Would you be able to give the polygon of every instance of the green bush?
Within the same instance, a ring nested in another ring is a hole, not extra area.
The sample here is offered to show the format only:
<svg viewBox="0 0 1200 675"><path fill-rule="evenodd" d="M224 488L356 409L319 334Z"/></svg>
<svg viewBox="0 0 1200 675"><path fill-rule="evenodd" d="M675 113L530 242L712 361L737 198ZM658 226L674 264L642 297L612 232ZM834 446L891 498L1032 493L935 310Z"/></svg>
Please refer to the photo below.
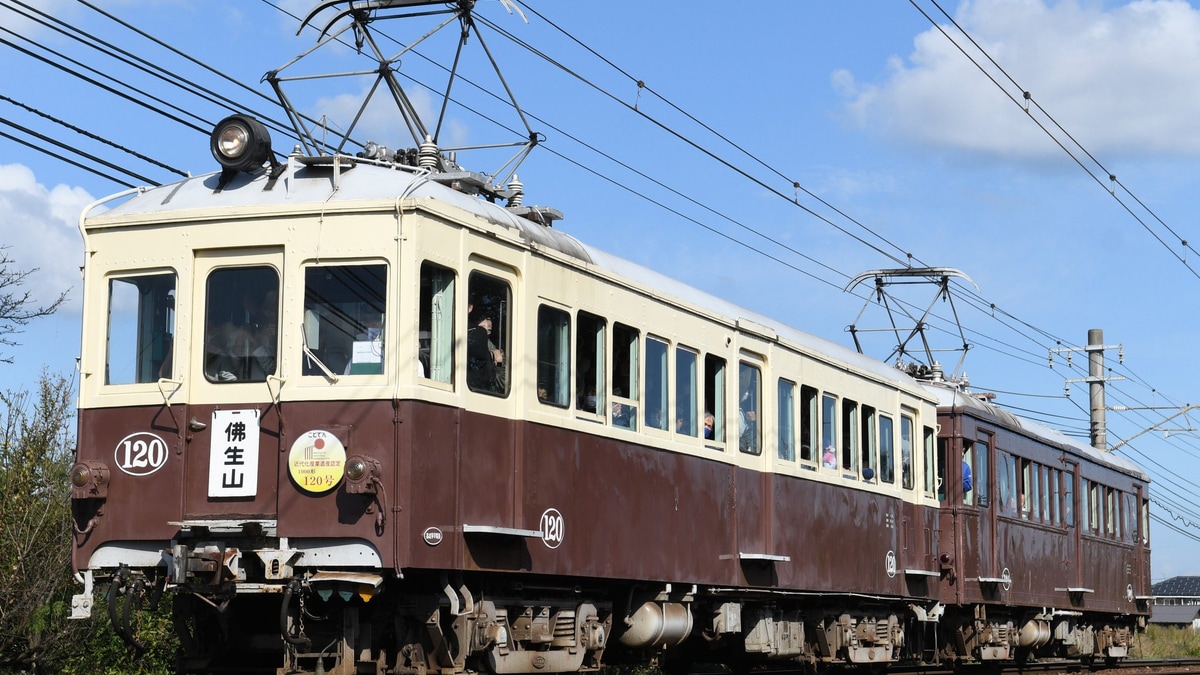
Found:
<svg viewBox="0 0 1200 675"><path fill-rule="evenodd" d="M91 621L69 620L71 597L83 589L73 581L71 558L73 535L68 472L74 460L74 382L62 376L43 374L37 392L0 392L0 673L55 674L123 673L152 674L173 672L176 644L171 629L169 602L157 613L138 613L141 638L147 647L146 654L132 655L108 625L107 606L98 601Z"/></svg>

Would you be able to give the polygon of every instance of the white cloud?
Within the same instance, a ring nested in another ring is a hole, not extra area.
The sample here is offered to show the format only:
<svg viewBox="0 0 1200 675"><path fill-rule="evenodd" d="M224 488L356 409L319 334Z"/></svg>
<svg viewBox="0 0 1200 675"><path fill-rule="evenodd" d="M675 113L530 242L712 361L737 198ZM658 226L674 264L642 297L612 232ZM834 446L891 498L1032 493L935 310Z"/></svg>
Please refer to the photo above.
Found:
<svg viewBox="0 0 1200 675"><path fill-rule="evenodd" d="M1108 155L1193 154L1200 152L1196 120L1200 118L1200 89L1195 86L1196 73L1200 71L1200 12L1182 0L1140 0L1110 9L1091 2L1031 0L976 0L962 4L955 19L1004 71L1000 71L947 22L940 25L1019 102L1023 89L1089 151ZM1061 150L936 27L916 36L913 51L905 58L893 57L889 64L890 75L882 83L858 83L851 72L842 69L832 74L833 88L847 100L845 109L852 122L892 140L989 155L1038 158L1061 154Z"/></svg>
<svg viewBox="0 0 1200 675"><path fill-rule="evenodd" d="M0 165L0 213L6 214L0 220L0 243L6 246L16 269L26 270L37 268L27 279L27 286L38 304L52 301L59 293L70 290L67 304L60 311L79 312L81 280L79 270L82 260L82 245L77 226L79 213L95 199L81 188L59 185L50 189L39 183L31 170L22 164Z"/></svg>

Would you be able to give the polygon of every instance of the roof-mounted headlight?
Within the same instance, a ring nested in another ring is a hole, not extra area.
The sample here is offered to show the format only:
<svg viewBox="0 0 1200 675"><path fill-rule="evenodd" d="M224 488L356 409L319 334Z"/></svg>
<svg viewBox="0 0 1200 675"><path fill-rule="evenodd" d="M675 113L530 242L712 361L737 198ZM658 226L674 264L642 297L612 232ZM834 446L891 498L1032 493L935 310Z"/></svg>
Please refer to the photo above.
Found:
<svg viewBox="0 0 1200 675"><path fill-rule="evenodd" d="M210 149L214 157L226 171L250 171L260 167L271 158L271 142L269 133L264 125L256 119L247 115L235 114L226 118L216 125L210 137Z"/></svg>

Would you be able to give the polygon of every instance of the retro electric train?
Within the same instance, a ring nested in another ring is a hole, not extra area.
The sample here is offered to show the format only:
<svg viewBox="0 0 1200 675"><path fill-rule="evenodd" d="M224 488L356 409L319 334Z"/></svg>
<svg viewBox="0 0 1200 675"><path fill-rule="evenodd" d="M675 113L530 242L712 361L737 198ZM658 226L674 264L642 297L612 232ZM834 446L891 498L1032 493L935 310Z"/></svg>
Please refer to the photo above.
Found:
<svg viewBox="0 0 1200 675"><path fill-rule="evenodd" d="M214 129L211 145L224 170L118 195L87 209L80 221L86 251L77 462L71 470L78 617L90 614L94 594L103 591L115 630L136 646L138 607L171 597L185 671L261 668L282 673L513 674L596 670L606 664L657 664L671 671L710 661L734 668L1002 661L1043 658L1119 659L1149 612L1148 477L1131 463L1027 422L935 375L922 379L693 289L589 246L551 226L560 212L523 204L515 184L501 190L431 147L385 159L297 152L272 165L267 129L252 118L233 114Z"/></svg>

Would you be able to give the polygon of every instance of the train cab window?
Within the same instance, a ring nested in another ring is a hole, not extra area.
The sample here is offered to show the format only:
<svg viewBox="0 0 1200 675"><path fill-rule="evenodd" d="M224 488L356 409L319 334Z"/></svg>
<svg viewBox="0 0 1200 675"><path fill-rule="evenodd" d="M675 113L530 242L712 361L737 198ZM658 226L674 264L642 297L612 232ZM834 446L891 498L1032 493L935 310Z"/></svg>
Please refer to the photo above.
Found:
<svg viewBox="0 0 1200 675"><path fill-rule="evenodd" d="M637 426L639 386L638 379L640 347L640 335L638 330L620 323L614 323L613 330L612 389L613 400L611 408L612 424L617 427L636 430Z"/></svg>
<svg viewBox="0 0 1200 675"><path fill-rule="evenodd" d="M761 399L760 370L755 366L745 362L739 362L739 401L738 405L739 449L744 453L756 455L761 454L761 433L758 416L761 410Z"/></svg>
<svg viewBox="0 0 1200 675"><path fill-rule="evenodd" d="M262 382L277 372L277 321L279 305L279 275L273 268L265 266L216 269L209 275L206 288L204 355L204 375L209 382L220 384L240 382Z"/></svg>
<svg viewBox="0 0 1200 675"><path fill-rule="evenodd" d="M301 336L303 354L302 367L303 375L357 375L382 373L384 364L383 351L384 342L383 323L386 306L386 264L365 265L332 265L310 266L305 269L304 308L303 330Z"/></svg>
<svg viewBox="0 0 1200 675"><path fill-rule="evenodd" d="M579 410L593 414L602 413L606 408L606 322L603 318L580 310L577 315L576 364L576 394L579 399L577 405Z"/></svg>
<svg viewBox="0 0 1200 675"><path fill-rule="evenodd" d="M709 354L705 356L704 367L705 393L705 438L720 443L725 442L725 429L726 363L725 359ZM711 431L708 429L711 417Z"/></svg>
<svg viewBox="0 0 1200 675"><path fill-rule="evenodd" d="M500 396L508 396L510 363L508 358L511 332L511 290L506 282L486 274L474 272L469 276L468 289L467 371L467 385L473 391Z"/></svg>
<svg viewBox="0 0 1200 675"><path fill-rule="evenodd" d="M854 401L847 399L842 399L842 420L841 469L851 477L857 477L859 463L858 442L859 438L858 427L859 417L858 404Z"/></svg>
<svg viewBox="0 0 1200 675"><path fill-rule="evenodd" d="M823 468L836 470L838 463L838 452L836 442L837 399L833 396L828 394L823 394L821 401L821 463Z"/></svg>
<svg viewBox="0 0 1200 675"><path fill-rule="evenodd" d="M570 386L571 382L570 371L570 317L567 312L553 307L541 305L538 311L537 340L537 397L540 402L559 407L568 407L571 399Z"/></svg>
<svg viewBox="0 0 1200 675"><path fill-rule="evenodd" d="M815 388L807 386L801 386L801 418L800 461L808 466L816 463L820 447L819 441L818 392Z"/></svg>
<svg viewBox="0 0 1200 675"><path fill-rule="evenodd" d="M699 404L698 399L699 388L698 383L698 356L696 352L682 347L677 347L675 352L676 378L675 398L676 396L675 429L676 433L687 436L697 437Z"/></svg>
<svg viewBox="0 0 1200 675"><path fill-rule="evenodd" d="M455 274L452 270L425 261L421 268L420 308L418 342L418 375L432 380L448 384L453 384L454 310Z"/></svg>
<svg viewBox="0 0 1200 675"><path fill-rule="evenodd" d="M862 474L865 481L873 481L876 477L876 460L878 439L876 433L876 411L872 406L862 405L861 428Z"/></svg>
<svg viewBox="0 0 1200 675"><path fill-rule="evenodd" d="M880 480L884 483L893 484L895 480L894 465L894 436L893 421L891 417L884 415L879 415L879 472Z"/></svg>
<svg viewBox="0 0 1200 675"><path fill-rule="evenodd" d="M912 417L908 415L902 415L900 433L900 460L902 488L910 490L914 488L914 482L912 460L912 440L914 423Z"/></svg>
<svg viewBox="0 0 1200 675"><path fill-rule="evenodd" d="M929 427L923 427L923 461L922 465L924 481L923 485L926 496L933 496L936 490L936 486L940 484L940 478L936 472L935 449L935 432L933 428Z"/></svg>
<svg viewBox="0 0 1200 675"><path fill-rule="evenodd" d="M660 339L648 336L646 340L645 375L646 396L644 404L646 427L663 430L669 429L668 414L668 357L669 351L667 343Z"/></svg>
<svg viewBox="0 0 1200 675"><path fill-rule="evenodd" d="M777 451L779 459L791 462L795 460L795 383L781 378L778 382L777 400L778 410L778 418L777 430L778 434Z"/></svg>
<svg viewBox="0 0 1200 675"><path fill-rule="evenodd" d="M172 358L175 323L175 296L176 278L174 273L162 273L141 276L114 278L109 282L109 306L105 377L105 384L112 385L155 382L161 378L171 378L173 374Z"/></svg>

